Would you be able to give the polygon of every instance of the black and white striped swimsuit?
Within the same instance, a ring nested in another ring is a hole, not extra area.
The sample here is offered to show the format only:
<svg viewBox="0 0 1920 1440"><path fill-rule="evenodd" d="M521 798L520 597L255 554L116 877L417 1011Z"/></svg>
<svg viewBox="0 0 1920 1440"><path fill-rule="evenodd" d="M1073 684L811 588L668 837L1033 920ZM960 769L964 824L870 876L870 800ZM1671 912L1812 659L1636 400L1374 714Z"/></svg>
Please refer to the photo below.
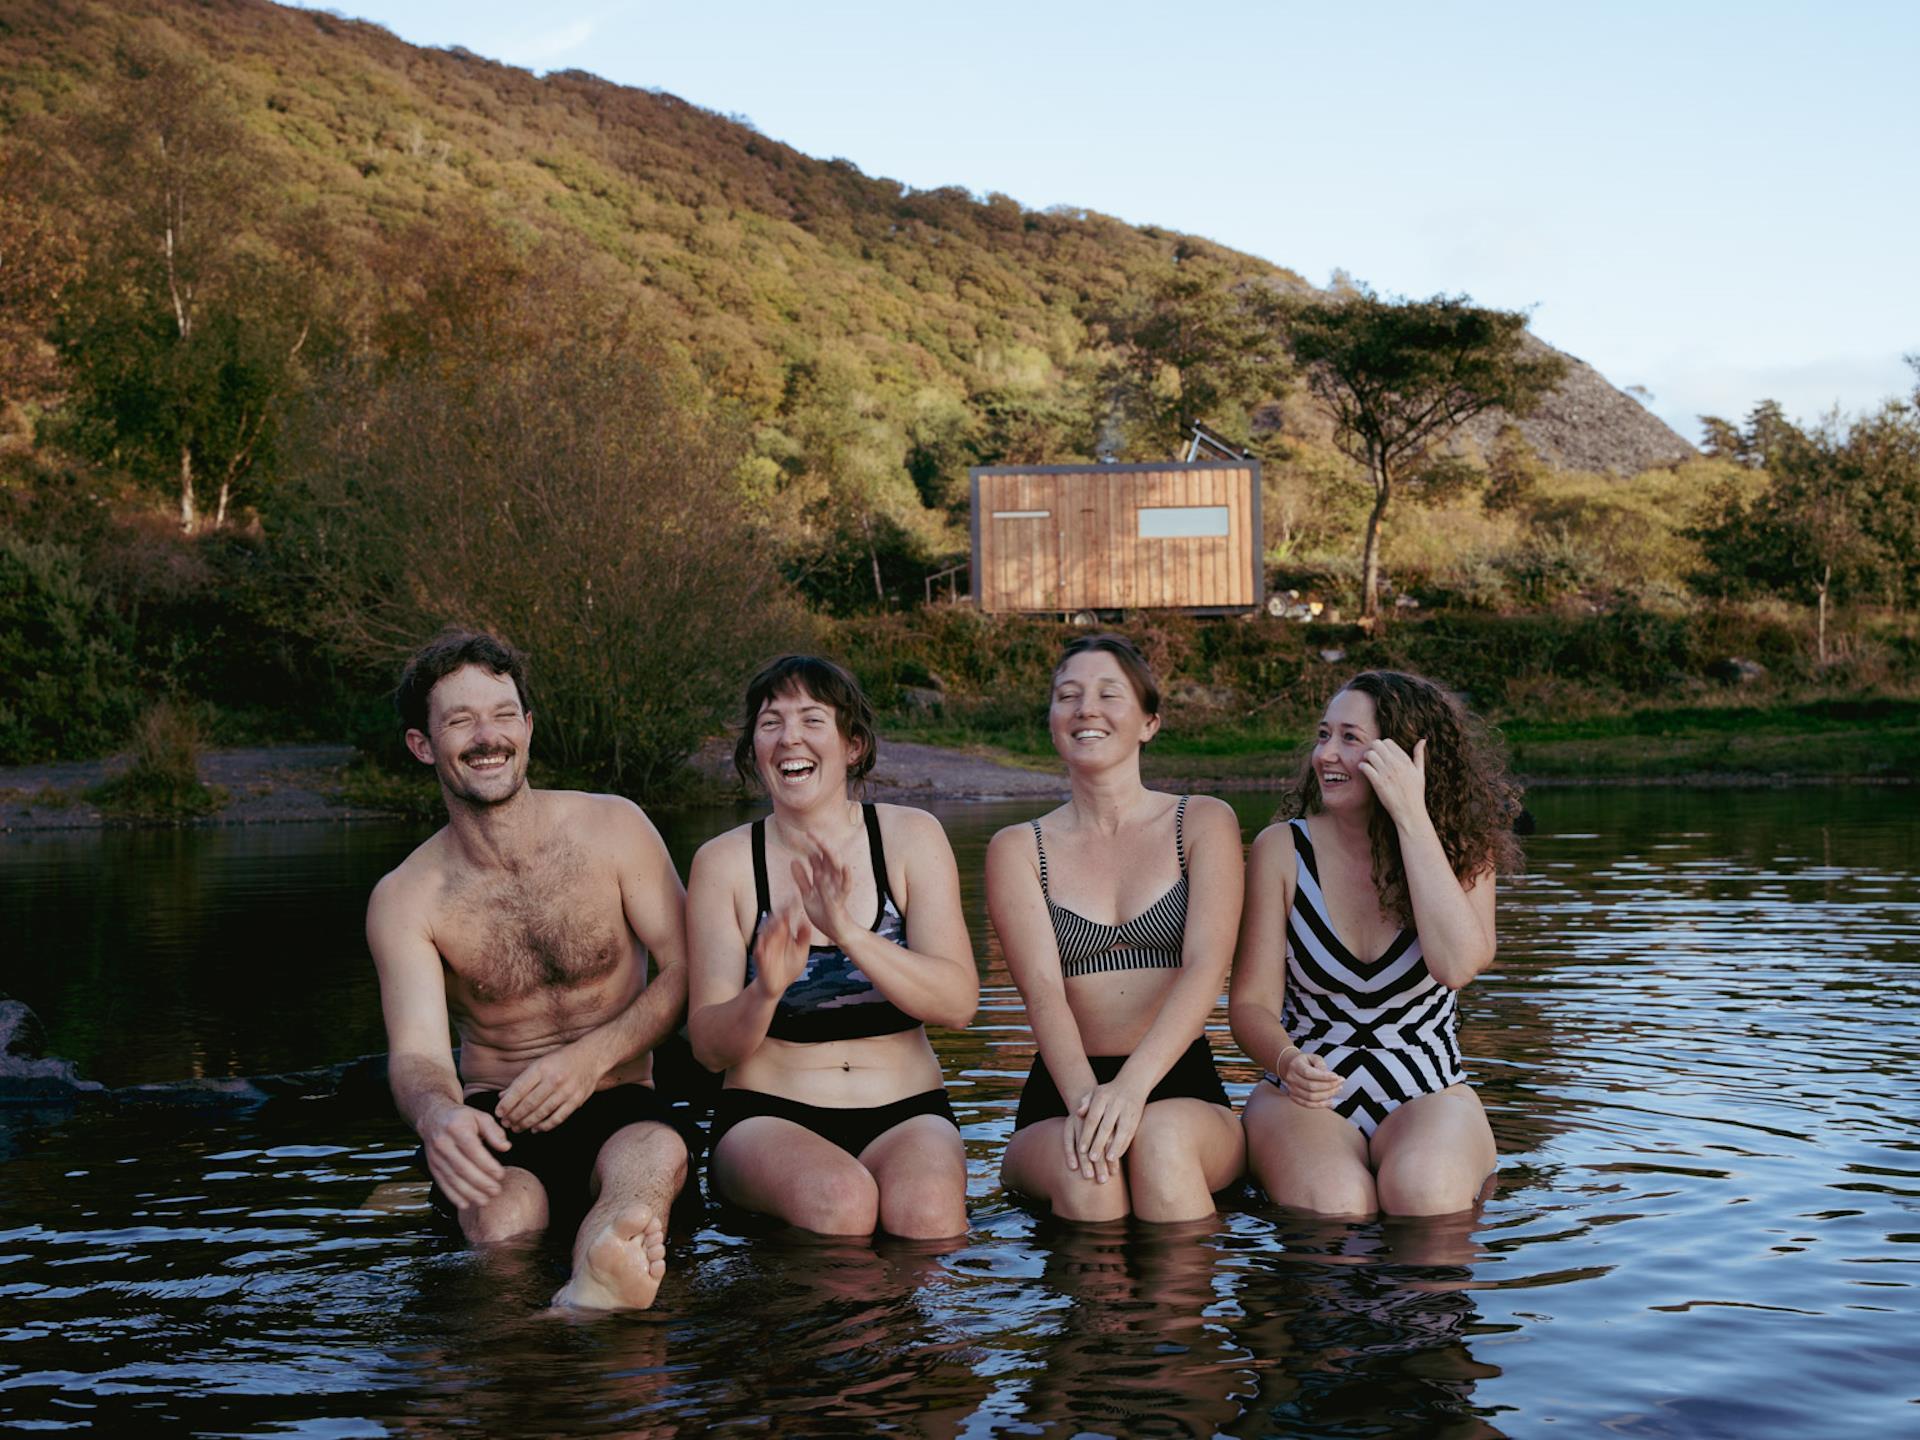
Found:
<svg viewBox="0 0 1920 1440"><path fill-rule="evenodd" d="M1437 1092L1466 1079L1457 1040L1457 996L1429 973L1416 932L1404 927L1377 961L1360 962L1336 935L1321 887L1317 863L1305 819L1292 820L1297 859L1295 896L1287 924L1287 976L1282 1020L1289 1037L1302 1049L1318 1055L1346 1081L1332 1107L1370 1137L1387 1114L1410 1099ZM1285 1089L1271 1072L1265 1079Z"/></svg>
<svg viewBox="0 0 1920 1440"><path fill-rule="evenodd" d="M1031 822L1038 850L1040 878L1055 933L1063 975L1070 977L1134 968L1180 968L1189 889L1183 830L1187 797L1181 797L1176 810L1176 852L1180 871L1179 880L1146 910L1117 926L1097 923L1052 902L1041 825L1037 819Z"/></svg>

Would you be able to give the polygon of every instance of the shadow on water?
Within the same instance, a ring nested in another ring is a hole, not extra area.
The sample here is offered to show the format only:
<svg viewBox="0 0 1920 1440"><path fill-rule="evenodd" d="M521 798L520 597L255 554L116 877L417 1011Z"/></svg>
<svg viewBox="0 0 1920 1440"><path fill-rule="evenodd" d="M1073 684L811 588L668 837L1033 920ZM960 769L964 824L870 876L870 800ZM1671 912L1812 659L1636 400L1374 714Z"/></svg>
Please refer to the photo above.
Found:
<svg viewBox="0 0 1920 1440"><path fill-rule="evenodd" d="M377 994L359 930L366 891L421 835L395 825L0 839L0 932L8 936L6 987L47 1019L47 1047L105 1088L0 1105L0 1425L122 1434L361 1436L721 1434L1479 1436L1563 1428L1638 1436L1791 1436L1909 1429L1920 1393L1915 1294L1920 1212L1920 829L1909 794L1553 791L1536 798L1529 874L1503 889L1501 962L1463 995L1463 1044L1503 1153L1496 1192L1479 1215L1437 1222L1317 1222L1243 1196L1197 1227L1063 1227L1003 1197L996 1176L1033 1040L985 920L978 875L986 838L1029 806L948 807L984 997L974 1028L936 1035L967 1146L973 1231L957 1247L815 1240L698 1209L674 1230L659 1306L648 1314L584 1319L547 1311L566 1268L565 1237L478 1253L453 1242L424 1211L424 1182L372 1068L341 1068L381 1044ZM1236 1099L1258 1078L1215 1014L1209 1026ZM678 862L729 817L703 814L668 832ZM1242 803L1249 833L1268 818L1270 797Z"/></svg>

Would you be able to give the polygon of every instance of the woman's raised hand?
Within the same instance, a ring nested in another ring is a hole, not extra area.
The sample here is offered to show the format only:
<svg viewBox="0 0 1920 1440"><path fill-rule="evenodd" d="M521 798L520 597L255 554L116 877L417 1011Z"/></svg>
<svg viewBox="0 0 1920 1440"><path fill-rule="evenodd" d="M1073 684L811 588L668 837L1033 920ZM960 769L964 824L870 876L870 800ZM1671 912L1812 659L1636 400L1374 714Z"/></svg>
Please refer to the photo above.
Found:
<svg viewBox="0 0 1920 1440"><path fill-rule="evenodd" d="M850 868L823 846L808 838L803 838L801 853L792 861L791 870L807 918L832 944L843 945L849 931L861 928L848 912L847 903L854 882Z"/></svg>
<svg viewBox="0 0 1920 1440"><path fill-rule="evenodd" d="M1424 738L1416 740L1411 758L1395 740L1384 738L1367 745L1358 767L1369 783L1375 797L1397 824L1405 823L1424 811L1426 742Z"/></svg>
<svg viewBox="0 0 1920 1440"><path fill-rule="evenodd" d="M754 946L756 981L775 997L782 995L804 970L808 961L807 916L799 904L790 902L761 927Z"/></svg>

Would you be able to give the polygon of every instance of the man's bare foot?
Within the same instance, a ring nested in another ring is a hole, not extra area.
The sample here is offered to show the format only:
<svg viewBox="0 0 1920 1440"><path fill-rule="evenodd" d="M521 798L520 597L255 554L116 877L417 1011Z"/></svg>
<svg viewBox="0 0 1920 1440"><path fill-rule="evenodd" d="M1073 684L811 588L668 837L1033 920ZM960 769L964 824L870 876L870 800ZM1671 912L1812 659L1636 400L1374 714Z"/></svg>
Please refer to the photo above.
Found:
<svg viewBox="0 0 1920 1440"><path fill-rule="evenodd" d="M645 1204L634 1203L619 1213L580 1248L573 1276L553 1297L554 1305L599 1310L628 1308L643 1309L652 1305L665 1271L664 1229L661 1217Z"/></svg>

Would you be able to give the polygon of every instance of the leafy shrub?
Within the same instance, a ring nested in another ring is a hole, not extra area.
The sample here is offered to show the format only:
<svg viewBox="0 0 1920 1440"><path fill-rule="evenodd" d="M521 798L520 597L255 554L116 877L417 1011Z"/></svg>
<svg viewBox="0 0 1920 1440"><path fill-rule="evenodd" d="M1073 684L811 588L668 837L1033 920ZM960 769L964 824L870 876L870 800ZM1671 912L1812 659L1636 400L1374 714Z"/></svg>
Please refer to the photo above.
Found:
<svg viewBox="0 0 1920 1440"><path fill-rule="evenodd" d="M530 657L539 754L559 771L641 794L667 779L731 708L753 664L807 633L807 621L781 579L764 537L744 522L734 481L743 444L677 384L671 362L639 341L564 333L520 354L450 354L376 375L344 374L308 420L301 449L307 460L284 507L286 552L312 585L314 625L349 666L391 668L447 622L487 628L525 649Z"/></svg>
<svg viewBox="0 0 1920 1440"><path fill-rule="evenodd" d="M0 763L88 757L107 747L124 732L138 704L127 658L131 633L103 601L98 589L83 578L80 554L57 543L30 541L0 530Z"/></svg>
<svg viewBox="0 0 1920 1440"><path fill-rule="evenodd" d="M88 792L88 798L111 814L150 820L179 820L203 816L223 807L229 797L223 788L204 784L198 779L198 760L203 738L201 726L189 710L165 698L144 712L134 729L131 766Z"/></svg>

